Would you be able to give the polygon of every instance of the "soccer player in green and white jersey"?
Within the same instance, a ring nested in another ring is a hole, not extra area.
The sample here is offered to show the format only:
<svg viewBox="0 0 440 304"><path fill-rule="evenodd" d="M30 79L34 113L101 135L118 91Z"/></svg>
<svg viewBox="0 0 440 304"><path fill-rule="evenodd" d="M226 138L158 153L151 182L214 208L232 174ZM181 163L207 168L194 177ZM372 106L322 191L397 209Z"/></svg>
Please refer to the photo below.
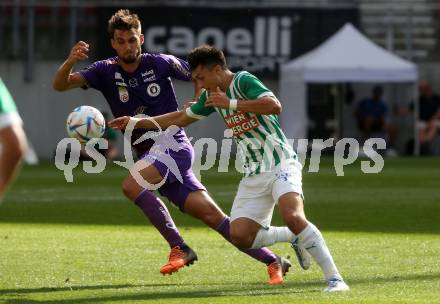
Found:
<svg viewBox="0 0 440 304"><path fill-rule="evenodd" d="M192 76L198 86L205 89L197 101L185 110L170 113L151 118L163 129L173 125L184 126L206 117L216 111L222 116L228 128L232 130L244 163L244 177L241 182L232 207L230 233L232 241L236 246L243 248L259 248L281 242L291 243L303 268L308 269L310 264L311 255L323 271L328 286L325 290L331 292L350 290L338 271L319 229L307 220L304 214L301 166L280 127L277 114L281 113L281 105L273 93L256 77L244 70L234 74L227 67L223 53L216 48L205 45L192 50L187 58L192 72ZM153 129L156 125L149 119L119 117L109 123L111 127L123 129L131 122L138 128ZM275 204L278 204L283 219L287 227L275 227L270 225Z"/></svg>
<svg viewBox="0 0 440 304"><path fill-rule="evenodd" d="M22 121L18 113L13 99L6 87L1 78L0 79L0 204L6 191L6 189L18 168L20 162L27 146L26 141L26 137L22 127Z"/></svg>

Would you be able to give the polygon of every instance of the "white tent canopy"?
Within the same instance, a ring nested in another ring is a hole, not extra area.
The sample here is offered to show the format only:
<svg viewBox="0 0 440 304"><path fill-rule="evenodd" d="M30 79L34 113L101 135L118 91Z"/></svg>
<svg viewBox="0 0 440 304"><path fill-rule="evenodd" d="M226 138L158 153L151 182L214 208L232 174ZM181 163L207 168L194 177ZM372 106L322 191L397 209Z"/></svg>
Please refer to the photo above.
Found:
<svg viewBox="0 0 440 304"><path fill-rule="evenodd" d="M283 106L283 111L281 115L281 123L287 137L292 139L307 138L307 113L306 109L307 83L370 82L376 83L381 82L407 83L411 85L417 82L418 74L416 65L393 54L373 43L351 24L347 23L341 29L315 49L282 66L280 74L280 96Z"/></svg>

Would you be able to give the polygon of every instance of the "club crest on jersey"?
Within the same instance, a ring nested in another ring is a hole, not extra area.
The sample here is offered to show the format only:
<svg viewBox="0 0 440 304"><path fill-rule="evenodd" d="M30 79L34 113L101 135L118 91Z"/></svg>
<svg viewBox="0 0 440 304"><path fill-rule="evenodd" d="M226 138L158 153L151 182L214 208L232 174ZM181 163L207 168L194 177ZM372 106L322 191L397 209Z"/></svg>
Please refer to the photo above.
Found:
<svg viewBox="0 0 440 304"><path fill-rule="evenodd" d="M158 96L160 93L160 86L156 83L150 83L147 88L147 92L149 96L154 97Z"/></svg>
<svg viewBox="0 0 440 304"><path fill-rule="evenodd" d="M123 80L122 76L119 72L115 72L115 79Z"/></svg>
<svg viewBox="0 0 440 304"><path fill-rule="evenodd" d="M136 87L138 86L138 82L136 78L131 78L130 80L129 78L129 83L130 87Z"/></svg>
<svg viewBox="0 0 440 304"><path fill-rule="evenodd" d="M124 103L128 102L129 98L129 95L127 89L124 87L119 86L118 88L120 101Z"/></svg>

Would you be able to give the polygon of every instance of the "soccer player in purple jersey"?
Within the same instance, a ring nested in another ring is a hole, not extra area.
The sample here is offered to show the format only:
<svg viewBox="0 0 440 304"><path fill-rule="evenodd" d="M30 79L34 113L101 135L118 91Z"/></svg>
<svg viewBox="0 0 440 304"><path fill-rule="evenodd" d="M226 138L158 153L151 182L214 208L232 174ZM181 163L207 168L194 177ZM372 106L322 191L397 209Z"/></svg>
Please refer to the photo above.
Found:
<svg viewBox="0 0 440 304"><path fill-rule="evenodd" d="M112 46L118 56L97 62L78 72L71 71L77 61L88 59L89 44L80 40L72 49L67 59L60 67L56 73L53 84L54 90L63 91L75 88L93 88L99 90L105 97L115 117L142 114L153 116L174 112L178 106L170 78L191 81L191 75L188 63L170 55L141 53L141 46L144 42L140 22L136 14L132 14L127 10L120 10L109 19L108 28ZM204 187L195 177L191 169L194 150L181 127L173 137L179 143L180 150L176 152L170 149L166 153L174 159L180 171L183 183L179 182L177 178L151 149L155 140L148 139L137 145L133 145L147 130L134 130L131 143L139 158L136 164L146 167L139 172L144 180L151 184L158 184L166 177L165 183L158 189L159 193L166 197L182 211L200 220L221 234L226 240L230 241L229 229L230 221L209 195ZM173 221L164 203L149 190L141 187L131 174L123 182L122 189L125 195L136 204L167 241L171 248L169 260L159 271L163 274L170 274L197 260L196 254L184 241ZM242 250L247 254L267 265L270 278L269 284L283 283L283 277L290 266L289 261L276 255L267 248Z"/></svg>

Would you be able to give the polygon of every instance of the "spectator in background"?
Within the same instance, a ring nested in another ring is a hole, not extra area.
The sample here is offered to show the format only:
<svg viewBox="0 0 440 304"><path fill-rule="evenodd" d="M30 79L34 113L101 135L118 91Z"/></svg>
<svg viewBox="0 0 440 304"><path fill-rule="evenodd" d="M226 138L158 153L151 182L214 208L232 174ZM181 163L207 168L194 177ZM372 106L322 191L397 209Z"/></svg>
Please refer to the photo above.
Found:
<svg viewBox="0 0 440 304"><path fill-rule="evenodd" d="M372 137L376 137L383 138L387 140L389 136L389 131L391 128L387 122L387 119L389 112L387 104L384 102L382 97L383 93L383 88L380 86L374 86L371 97L367 97L361 100L358 105L356 111L356 117L358 122L358 126L361 133L361 137L362 141Z"/></svg>
<svg viewBox="0 0 440 304"><path fill-rule="evenodd" d="M440 140L438 145L433 145L436 141L436 135L439 134L440 126L440 96L434 93L428 81L422 79L419 83L419 110L417 126L418 134L418 138L420 145L420 150L421 154L440 154ZM414 112L414 101L408 106L402 107L400 110L400 115L406 116ZM414 140L412 139L407 146L407 152L411 154L414 149Z"/></svg>
<svg viewBox="0 0 440 304"><path fill-rule="evenodd" d="M420 144L430 148L433 141L435 137L439 132L440 124L440 96L433 93L430 84L426 80L422 80L419 84L419 117L418 130L419 140Z"/></svg>

